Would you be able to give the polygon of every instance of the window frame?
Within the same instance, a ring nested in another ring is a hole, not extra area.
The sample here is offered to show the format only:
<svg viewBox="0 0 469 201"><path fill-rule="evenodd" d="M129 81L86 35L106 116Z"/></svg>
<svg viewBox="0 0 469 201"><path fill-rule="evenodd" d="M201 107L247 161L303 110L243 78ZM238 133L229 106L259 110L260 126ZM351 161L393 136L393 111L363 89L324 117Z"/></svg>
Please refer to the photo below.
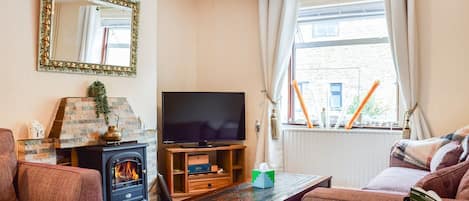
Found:
<svg viewBox="0 0 469 201"><path fill-rule="evenodd" d="M283 124L290 125L306 125L306 123L300 123L294 121L295 117L295 93L293 89L292 81L295 80L296 62L296 49L306 48L325 47L337 46L360 45L390 43L389 37L371 37L369 38L345 39L338 40L322 41L318 41L302 43L297 43L293 42L292 50L287 72L288 74L288 116L287 114L288 121ZM402 108L400 100L400 88L397 75L396 78L396 116L397 122L393 123L391 127L385 126L361 125L355 125L351 128L377 129L390 130L388 129L397 130L402 130L401 119L402 121L403 113ZM298 19L297 23L302 23L307 21ZM375 14L369 16L386 15L384 14ZM340 125L339 127L343 128L345 125ZM314 126L319 126L319 124L315 123ZM307 20L310 21L318 21L316 20Z"/></svg>

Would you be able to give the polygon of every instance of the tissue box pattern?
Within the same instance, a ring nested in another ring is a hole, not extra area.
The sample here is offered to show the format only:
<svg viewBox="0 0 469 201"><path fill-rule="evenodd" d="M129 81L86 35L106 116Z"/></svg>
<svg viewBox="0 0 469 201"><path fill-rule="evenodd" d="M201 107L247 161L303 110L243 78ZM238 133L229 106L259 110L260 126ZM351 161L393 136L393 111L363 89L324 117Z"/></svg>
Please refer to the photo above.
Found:
<svg viewBox="0 0 469 201"><path fill-rule="evenodd" d="M262 171L257 169L253 169L255 170L252 170L252 185L253 187L262 188L269 188L274 186L275 180L275 172L274 170L270 170Z"/></svg>

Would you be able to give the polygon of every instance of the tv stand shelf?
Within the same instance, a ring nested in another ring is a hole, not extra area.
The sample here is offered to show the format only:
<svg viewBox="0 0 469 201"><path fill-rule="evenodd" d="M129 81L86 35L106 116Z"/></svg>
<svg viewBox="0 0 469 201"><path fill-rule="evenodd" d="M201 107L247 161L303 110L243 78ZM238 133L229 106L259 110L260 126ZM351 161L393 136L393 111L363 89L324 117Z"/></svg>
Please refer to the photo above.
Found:
<svg viewBox="0 0 469 201"><path fill-rule="evenodd" d="M245 145L229 145L229 146L194 148L166 148L166 164L167 174L166 178L170 193L174 197L190 197L202 193L215 190L233 184L233 183L244 182L246 178ZM222 173L213 173L189 174L188 167L188 156L194 154L208 154L210 163L212 165L216 165L224 170Z"/></svg>

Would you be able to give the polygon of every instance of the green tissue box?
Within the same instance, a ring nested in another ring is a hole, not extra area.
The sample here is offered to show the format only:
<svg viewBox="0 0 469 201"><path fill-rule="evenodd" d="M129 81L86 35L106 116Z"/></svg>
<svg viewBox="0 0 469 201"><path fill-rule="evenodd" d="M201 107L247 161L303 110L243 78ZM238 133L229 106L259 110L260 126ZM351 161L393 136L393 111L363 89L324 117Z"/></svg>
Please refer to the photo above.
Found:
<svg viewBox="0 0 469 201"><path fill-rule="evenodd" d="M269 188L274 186L275 180L275 172L273 169L267 170L252 169L252 186L258 188Z"/></svg>

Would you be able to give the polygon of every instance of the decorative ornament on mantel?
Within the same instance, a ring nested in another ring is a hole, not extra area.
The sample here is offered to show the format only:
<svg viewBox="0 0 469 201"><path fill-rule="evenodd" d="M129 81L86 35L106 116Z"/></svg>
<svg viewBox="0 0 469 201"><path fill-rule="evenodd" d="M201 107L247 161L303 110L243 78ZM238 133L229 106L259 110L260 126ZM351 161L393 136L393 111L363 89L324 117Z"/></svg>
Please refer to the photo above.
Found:
<svg viewBox="0 0 469 201"><path fill-rule="evenodd" d="M116 114L116 123L117 124L108 126L108 130L107 131L102 137L103 140L107 142L116 142L120 141L122 137L122 132L121 134L122 129L119 128L119 119L120 119L119 115Z"/></svg>
<svg viewBox="0 0 469 201"><path fill-rule="evenodd" d="M106 125L109 125L109 118L108 113L109 115L110 111L106 94L106 90L104 85L103 83L99 81L95 81L89 86L88 91L88 96L90 97L94 97L94 98L96 105L96 114L98 119L102 113L103 114Z"/></svg>
<svg viewBox="0 0 469 201"><path fill-rule="evenodd" d="M102 137L104 141L109 142L117 142L121 140L122 138L122 134L117 126L110 126L109 125L108 130Z"/></svg>
<svg viewBox="0 0 469 201"><path fill-rule="evenodd" d="M28 129L29 139L41 139L45 137L44 128L44 126L38 121L36 120L32 120L28 125Z"/></svg>

